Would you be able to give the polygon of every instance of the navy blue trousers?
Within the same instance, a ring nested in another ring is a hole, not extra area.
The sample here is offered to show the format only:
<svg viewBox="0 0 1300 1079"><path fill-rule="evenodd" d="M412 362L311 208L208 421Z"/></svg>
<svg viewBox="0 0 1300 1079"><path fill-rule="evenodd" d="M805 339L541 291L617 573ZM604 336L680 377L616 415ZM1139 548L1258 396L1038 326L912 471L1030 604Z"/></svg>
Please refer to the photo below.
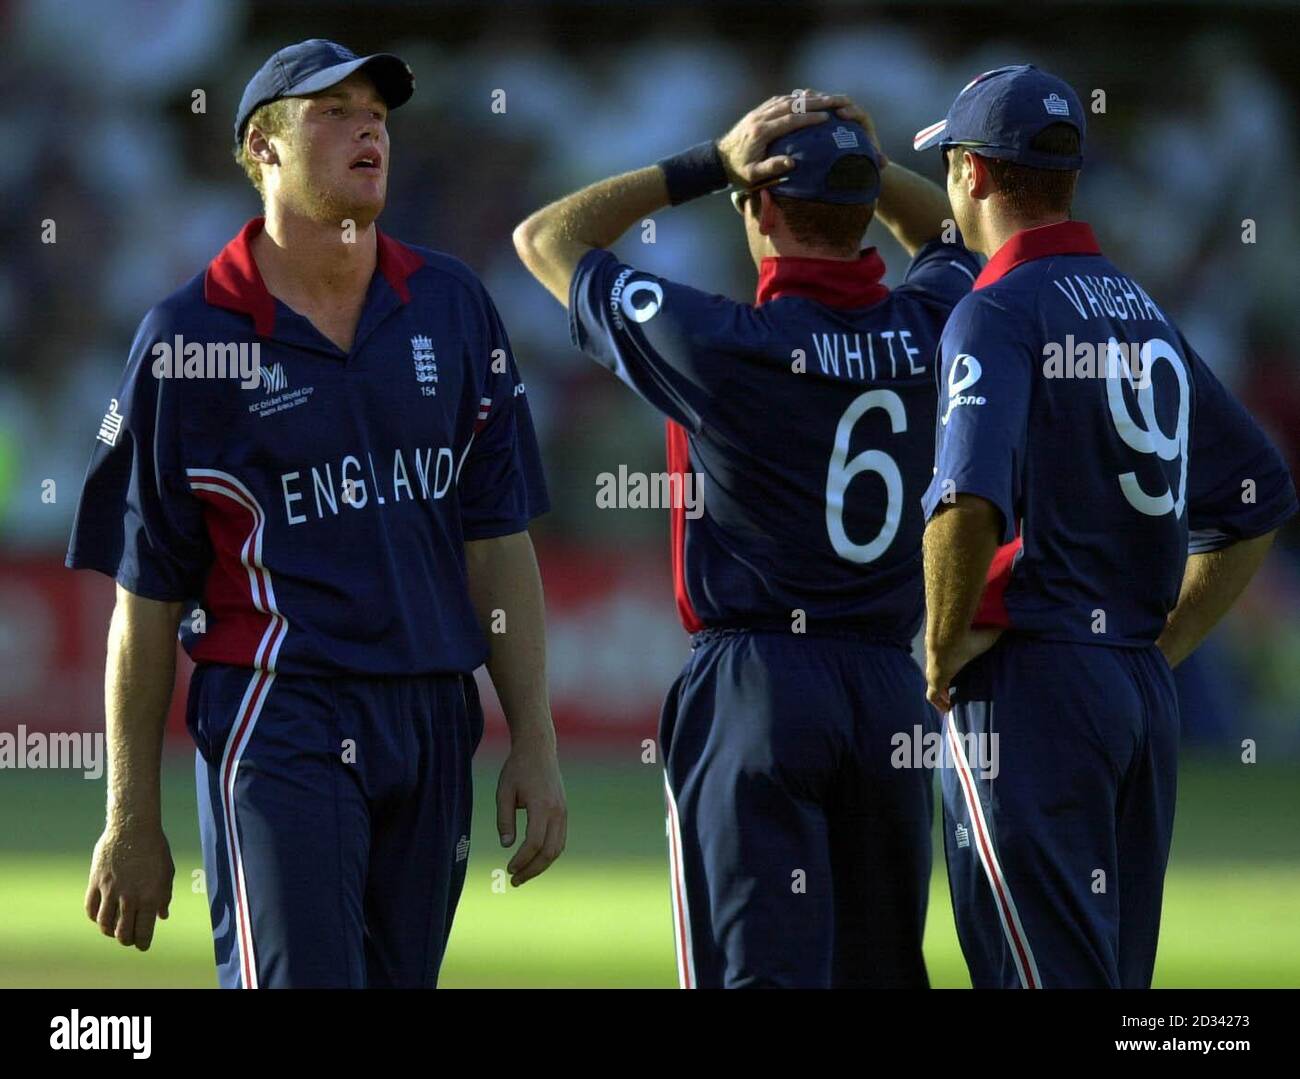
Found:
<svg viewBox="0 0 1300 1079"><path fill-rule="evenodd" d="M196 776L202 845L219 980L222 987L434 987L467 867L472 802L470 762L484 729L473 676L455 674L381 678L312 678L204 663L194 671L186 718L197 747Z"/></svg>
<svg viewBox="0 0 1300 1079"><path fill-rule="evenodd" d="M1151 985L1158 937L1164 876L1171 842L1175 802L1178 713L1172 673L1157 648L1134 649L1038 641L1009 634L957 675L953 709L944 722L948 767L943 768L946 858L959 939L975 988L1145 988Z"/></svg>
<svg viewBox="0 0 1300 1079"><path fill-rule="evenodd" d="M921 948L930 874L931 770L892 767L893 737L918 727L934 732L937 717L925 700L922 675L906 649L848 639L777 632L704 631L666 701L659 730L666 768L670 865L679 975L684 987L927 987Z"/></svg>

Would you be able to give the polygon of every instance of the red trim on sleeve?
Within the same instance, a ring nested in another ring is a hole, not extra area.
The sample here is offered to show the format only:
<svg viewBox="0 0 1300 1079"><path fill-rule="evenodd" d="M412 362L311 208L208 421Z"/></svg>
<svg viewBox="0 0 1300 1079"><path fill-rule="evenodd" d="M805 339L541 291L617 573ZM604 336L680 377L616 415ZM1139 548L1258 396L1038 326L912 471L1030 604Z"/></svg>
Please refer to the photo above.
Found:
<svg viewBox="0 0 1300 1079"><path fill-rule="evenodd" d="M1022 263L1058 254L1078 254L1099 255L1101 251L1090 226L1085 222L1065 221L1017 232L998 249L976 278L973 288L978 289L994 283Z"/></svg>
<svg viewBox="0 0 1300 1079"><path fill-rule="evenodd" d="M689 633L697 632L705 627L694 608L687 590L685 574L685 542L686 524L684 498L678 498L670 509L671 547L672 570L677 609L682 624ZM685 477L689 469L689 446L686 429L671 419L666 421L667 465L670 476L680 476L676 490L685 493Z"/></svg>
<svg viewBox="0 0 1300 1079"><path fill-rule="evenodd" d="M985 588L972 622L972 627L1011 628L1011 621L1005 603L1005 593L1013 572L1015 563L1022 549L1022 537L1018 535L1013 541L1000 547L995 554L986 576Z"/></svg>

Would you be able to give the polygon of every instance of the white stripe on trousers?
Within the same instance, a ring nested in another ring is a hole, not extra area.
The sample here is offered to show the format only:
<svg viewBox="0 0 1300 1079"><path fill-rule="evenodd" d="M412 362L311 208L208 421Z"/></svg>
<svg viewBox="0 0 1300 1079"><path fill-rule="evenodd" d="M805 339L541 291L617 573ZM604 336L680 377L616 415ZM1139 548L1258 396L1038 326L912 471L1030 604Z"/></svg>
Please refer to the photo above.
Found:
<svg viewBox="0 0 1300 1079"><path fill-rule="evenodd" d="M1023 988L1042 988L1036 961L1020 920L1016 906L998 858L977 791L975 779L966 757L953 713L949 712L946 723L950 749L956 766L959 783L976 832L976 848L990 886L1004 933Z"/></svg>
<svg viewBox="0 0 1300 1079"><path fill-rule="evenodd" d="M252 734L275 677L275 673L258 671L254 673L242 699L223 753L219 772L222 800L222 816L225 828L226 848L234 902L236 940L240 961L240 979L242 988L258 988L257 964L247 886L236 812L235 790L241 758Z"/></svg>
<svg viewBox="0 0 1300 1079"><path fill-rule="evenodd" d="M687 989L695 988L696 984L691 927L685 881L680 820L674 796L665 770L665 789L667 813L667 828L675 944L680 988Z"/></svg>

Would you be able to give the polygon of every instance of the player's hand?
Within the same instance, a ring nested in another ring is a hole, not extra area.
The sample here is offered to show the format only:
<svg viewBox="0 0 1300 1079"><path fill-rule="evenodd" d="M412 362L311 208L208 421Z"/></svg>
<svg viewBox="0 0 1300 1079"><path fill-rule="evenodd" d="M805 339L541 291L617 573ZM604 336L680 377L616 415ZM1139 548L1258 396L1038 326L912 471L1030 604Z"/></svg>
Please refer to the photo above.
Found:
<svg viewBox="0 0 1300 1079"><path fill-rule="evenodd" d="M524 809L526 817L526 834L523 842L507 866L512 886L518 886L544 872L563 852L567 837L567 809L564 790L553 737L515 739L500 775L497 790L497 826L502 845L509 848L515 841L517 810Z"/></svg>
<svg viewBox="0 0 1300 1079"><path fill-rule="evenodd" d="M927 648L926 678L927 682L927 700L942 714L951 710L950 688L958 673L975 658L987 651L995 644L1004 631L999 628L977 628L968 630L946 654L938 654Z"/></svg>
<svg viewBox="0 0 1300 1079"><path fill-rule="evenodd" d="M156 918L168 918L175 869L167 840L161 827L109 823L95 846L85 901L85 911L90 920L97 922L102 933L116 939L123 945L147 951L153 939Z"/></svg>
<svg viewBox="0 0 1300 1079"><path fill-rule="evenodd" d="M801 90L790 94L772 97L745 115L728 133L718 140L718 147L729 179L734 185L752 187L777 179L794 168L793 158L780 155L765 157L766 148L773 140L800 128L825 121L831 116L828 110L849 105L849 99L842 95L823 95Z"/></svg>

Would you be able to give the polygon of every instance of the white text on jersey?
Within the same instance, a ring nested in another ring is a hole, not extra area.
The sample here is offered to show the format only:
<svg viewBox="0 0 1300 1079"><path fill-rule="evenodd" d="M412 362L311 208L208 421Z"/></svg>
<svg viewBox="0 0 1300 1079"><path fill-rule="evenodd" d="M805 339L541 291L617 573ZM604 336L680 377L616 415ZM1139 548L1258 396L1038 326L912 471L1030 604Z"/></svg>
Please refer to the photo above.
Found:
<svg viewBox="0 0 1300 1079"><path fill-rule="evenodd" d="M302 469L284 473L280 477L288 525L297 525L309 521L309 510L314 507L317 520L338 515L343 507L360 510L371 504L381 507L406 500L438 500L445 496L455 477L456 468L452 450L446 447L413 450L414 467L409 469L400 448L393 451L391 463L382 459L377 466L372 454L364 454L365 460L353 455L343 456L338 474L334 472L331 461L319 466L310 466L308 480Z"/></svg>
<svg viewBox="0 0 1300 1079"><path fill-rule="evenodd" d="M909 343L910 330L885 330L879 333L823 333L810 335L823 374L859 381L874 380L885 377L886 366L889 379L901 377L911 377L925 373L927 369L924 364L917 366L915 360L923 352ZM878 336L883 344L877 348L875 341ZM895 340L899 346L896 353ZM863 336L866 340L864 349Z"/></svg>

